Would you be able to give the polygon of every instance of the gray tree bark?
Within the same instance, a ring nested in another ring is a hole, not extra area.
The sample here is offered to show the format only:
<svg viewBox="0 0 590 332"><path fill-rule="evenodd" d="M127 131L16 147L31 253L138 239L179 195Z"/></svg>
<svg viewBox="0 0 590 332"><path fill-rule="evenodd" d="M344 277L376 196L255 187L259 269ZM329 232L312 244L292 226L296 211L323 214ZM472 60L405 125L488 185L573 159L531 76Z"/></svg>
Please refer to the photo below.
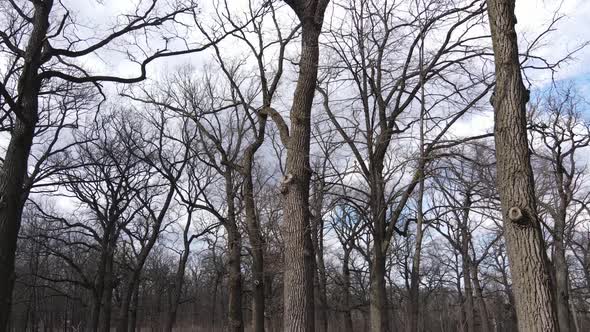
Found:
<svg viewBox="0 0 590 332"><path fill-rule="evenodd" d="M330 0L290 0L285 1L297 15L302 25L301 40L301 54L299 64L299 73L290 114L291 125L288 140L283 142L287 148L286 175L282 184L284 196L284 224L283 231L285 242L284 301L284 331L314 331L314 310L313 277L314 256L311 241L309 203L310 165L309 159L311 127L311 112L317 79L319 55L319 38L323 22L324 12Z"/></svg>
<svg viewBox="0 0 590 332"><path fill-rule="evenodd" d="M515 29L516 19L514 12L515 0L487 0L495 60L496 84L495 94L492 98L495 112L495 140L497 164L497 181L504 223L504 231L512 276L519 331L543 332L558 331L559 329L547 255L537 212L534 190L534 182L528 147L526 123L526 104L528 100L528 92L523 85L518 51L517 36Z"/></svg>

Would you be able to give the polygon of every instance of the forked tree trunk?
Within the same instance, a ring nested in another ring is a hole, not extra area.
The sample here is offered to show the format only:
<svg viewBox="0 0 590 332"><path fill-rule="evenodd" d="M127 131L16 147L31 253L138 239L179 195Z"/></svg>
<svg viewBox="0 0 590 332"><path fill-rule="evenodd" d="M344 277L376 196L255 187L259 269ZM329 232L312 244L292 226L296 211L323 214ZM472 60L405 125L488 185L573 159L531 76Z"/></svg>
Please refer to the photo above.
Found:
<svg viewBox="0 0 590 332"><path fill-rule="evenodd" d="M283 204L284 224L283 231L285 243L284 300L284 331L291 332L305 331L310 332L314 331L314 313L313 272L314 258L310 230L309 195L310 175L310 163L309 159L311 127L311 112L317 79L319 55L319 39L325 10L329 0L288 0L287 3L297 15L302 25L301 44L301 52L298 78L290 114L290 133L287 143L286 176L282 184L284 196Z"/></svg>
<svg viewBox="0 0 590 332"><path fill-rule="evenodd" d="M33 26L24 57L22 72L18 82L18 95L15 106L11 107L11 112L16 113L14 126L0 171L0 331L6 331L10 317L12 294L15 279L14 268L17 239L21 223L23 208L28 194L23 186L27 171L28 160L33 141L34 132L38 119L38 97L41 83L38 76L38 72L42 62L42 51L49 24L49 17L53 4L52 0L34 2Z"/></svg>
<svg viewBox="0 0 590 332"><path fill-rule="evenodd" d="M514 12L515 0L487 0L495 60L496 84L495 94L492 98L495 112L495 139L497 166L497 183L500 196L506 242L513 282L513 287L519 330L534 332L550 332L559 330L547 256L535 200L534 183L528 147L526 123L526 104L528 100L528 92L523 85L518 51L517 36L515 29L516 19Z"/></svg>

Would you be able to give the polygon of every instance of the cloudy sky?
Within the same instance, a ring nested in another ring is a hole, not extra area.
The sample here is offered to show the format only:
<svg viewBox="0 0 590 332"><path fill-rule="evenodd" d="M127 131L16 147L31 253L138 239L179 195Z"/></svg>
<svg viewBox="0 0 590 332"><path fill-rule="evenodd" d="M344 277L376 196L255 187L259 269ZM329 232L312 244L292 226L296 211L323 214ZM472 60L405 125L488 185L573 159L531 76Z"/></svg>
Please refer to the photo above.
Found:
<svg viewBox="0 0 590 332"><path fill-rule="evenodd" d="M584 0L567 0L563 1L547 0L516 0L516 14L519 22L517 28L523 37L535 35L544 30L551 21L556 10L564 16L557 26L557 30L551 34L540 53L556 60L586 41L590 40L590 1ZM557 79L571 79L577 81L581 89L590 94L590 48L585 48L576 55L575 61L563 66L558 74ZM548 79L547 72L543 78Z"/></svg>
<svg viewBox="0 0 590 332"><path fill-rule="evenodd" d="M520 34L521 44L532 39L541 31L545 30L557 11L563 17L555 28L559 29L550 35L543 47L538 53L543 55L550 59L558 59L585 41L590 39L590 1L584 0L516 0L516 14L519 22L517 28ZM133 1L106 0L100 1L87 1L65 0L64 4L76 13L80 23L89 27L97 27L97 22L113 22L117 14L127 11L132 8ZM581 85L581 89L590 93L590 47L576 54L576 60L560 68L558 79L574 79ZM119 73L134 73L128 65L114 62L106 66L115 66L114 70ZM230 0L231 10L239 11L247 6L248 0ZM535 74L536 84L546 84L551 76L546 73ZM178 58L173 60L159 61L157 65L151 68L157 72L159 68L167 68L171 63L178 62ZM204 4L208 4L207 0L200 0ZM102 62L98 59L91 59L96 61Z"/></svg>

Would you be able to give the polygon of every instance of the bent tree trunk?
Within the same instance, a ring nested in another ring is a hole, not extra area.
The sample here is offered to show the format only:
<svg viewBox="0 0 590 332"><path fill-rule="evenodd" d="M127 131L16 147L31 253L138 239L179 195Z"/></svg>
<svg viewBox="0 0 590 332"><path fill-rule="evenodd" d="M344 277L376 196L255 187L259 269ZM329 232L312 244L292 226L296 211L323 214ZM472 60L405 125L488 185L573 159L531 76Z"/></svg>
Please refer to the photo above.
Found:
<svg viewBox="0 0 590 332"><path fill-rule="evenodd" d="M284 297L284 331L314 331L314 314L313 269L314 263L313 248L311 244L309 202L310 168L309 154L310 150L311 120L311 111L317 80L319 52L319 37L323 21L323 16L329 0L289 0L285 2L291 7L298 17L302 25L301 44L301 53L299 67L299 75L293 99L293 104L290 112L291 130L286 144L287 150L286 170L287 174L283 182L284 225L283 230L285 245Z"/></svg>
<svg viewBox="0 0 590 332"><path fill-rule="evenodd" d="M515 0L487 0L495 60L496 86L495 94L492 98L495 112L495 140L497 164L497 182L501 203L507 249L513 281L513 286L519 331L544 332L559 331L547 257L535 200L533 175L530 162L530 153L528 149L526 121L526 103L528 99L528 92L523 85L518 52L517 37L515 30L516 18L514 12Z"/></svg>
<svg viewBox="0 0 590 332"><path fill-rule="evenodd" d="M20 228L24 203L27 198L27 192L23 187L27 169L28 160L33 141L34 132L38 119L38 96L40 89L40 83L38 75L39 68L42 64L42 50L49 24L49 16L53 4L51 0L34 2L33 29L25 52L22 73L18 82L18 98L9 110L16 115L15 123L7 150L0 171L0 331L6 331L10 317L12 292L14 284L14 264L18 233Z"/></svg>

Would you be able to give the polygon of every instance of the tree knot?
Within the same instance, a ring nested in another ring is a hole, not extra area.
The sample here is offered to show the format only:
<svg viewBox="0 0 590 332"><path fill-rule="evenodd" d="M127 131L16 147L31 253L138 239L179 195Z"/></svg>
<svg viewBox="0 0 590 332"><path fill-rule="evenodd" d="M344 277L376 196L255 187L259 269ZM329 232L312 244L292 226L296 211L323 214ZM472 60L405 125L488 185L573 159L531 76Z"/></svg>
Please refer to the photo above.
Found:
<svg viewBox="0 0 590 332"><path fill-rule="evenodd" d="M288 186L293 180L293 175L289 173L283 177L280 183L280 191L282 194L286 194L288 191Z"/></svg>
<svg viewBox="0 0 590 332"><path fill-rule="evenodd" d="M524 217L523 213L520 208L516 207L511 207L508 211L508 216L509 220L516 223L522 221L523 217Z"/></svg>

